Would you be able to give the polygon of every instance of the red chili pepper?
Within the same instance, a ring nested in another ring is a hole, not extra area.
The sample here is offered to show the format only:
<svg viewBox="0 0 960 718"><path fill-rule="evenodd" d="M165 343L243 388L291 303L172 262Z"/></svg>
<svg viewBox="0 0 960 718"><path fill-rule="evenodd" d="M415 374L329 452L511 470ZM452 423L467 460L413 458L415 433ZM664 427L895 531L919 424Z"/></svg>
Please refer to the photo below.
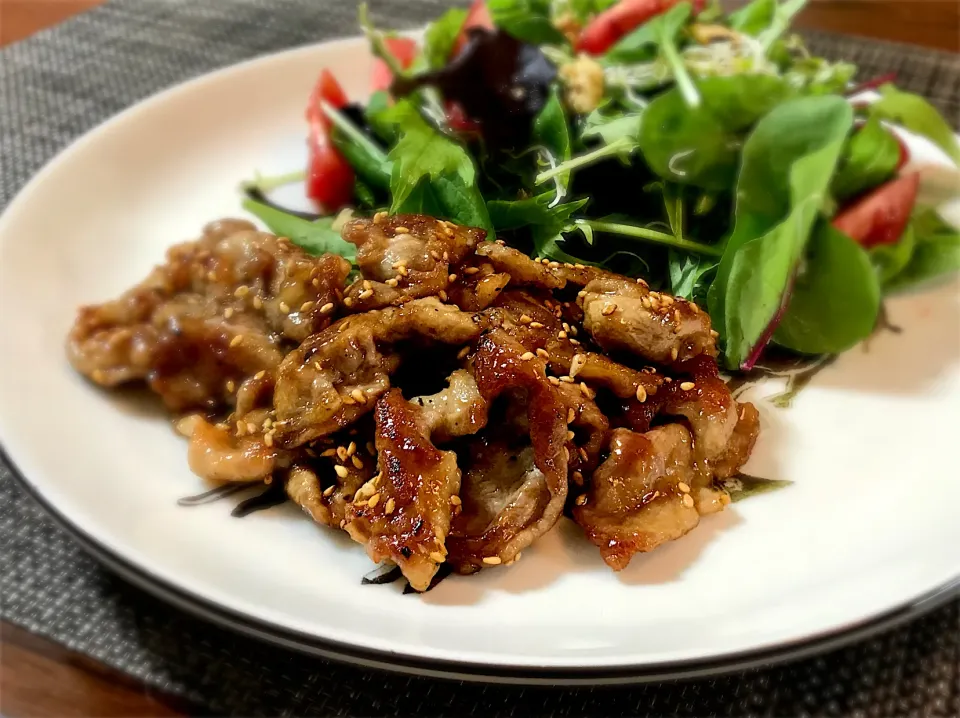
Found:
<svg viewBox="0 0 960 718"><path fill-rule="evenodd" d="M902 236L913 210L919 186L920 173L914 172L887 182L851 204L837 215L832 222L833 226L846 234L865 248L896 243Z"/></svg>
<svg viewBox="0 0 960 718"><path fill-rule="evenodd" d="M671 8L680 0L622 0L592 19L583 30L575 46L576 51L599 56L608 50L623 37L640 25ZM694 13L699 12L705 4L705 0L693 0Z"/></svg>
<svg viewBox="0 0 960 718"><path fill-rule="evenodd" d="M309 128L308 146L309 154L307 177L307 196L316 201L328 212L333 212L348 204L353 197L354 175L352 168L335 147L330 139L331 123L321 108L322 101L339 110L348 104L347 96L333 75L324 68L311 94L306 112Z"/></svg>
<svg viewBox="0 0 960 718"><path fill-rule="evenodd" d="M406 69L412 64L418 52L418 45L414 39L402 37L389 37L384 40L387 49L398 62L402 68ZM385 61L375 57L371 73L371 92L390 90L389 89L393 80L393 74Z"/></svg>

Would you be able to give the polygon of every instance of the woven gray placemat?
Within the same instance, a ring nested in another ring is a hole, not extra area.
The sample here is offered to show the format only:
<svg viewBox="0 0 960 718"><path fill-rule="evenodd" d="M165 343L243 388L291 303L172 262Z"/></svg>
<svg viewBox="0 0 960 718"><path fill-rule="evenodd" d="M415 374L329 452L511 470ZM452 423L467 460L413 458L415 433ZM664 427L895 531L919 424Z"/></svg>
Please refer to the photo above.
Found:
<svg viewBox="0 0 960 718"><path fill-rule="evenodd" d="M960 605L956 602L899 629L851 647L797 663L710 680L616 688L553 689L471 685L386 674L317 660L257 643L183 614L106 573L28 500L0 462L0 617L135 677L148 686L190 700L216 713L390 716L423 715L503 716L756 715L960 716ZM338 0L115 0L104 6L0 52L0 207L4 207L30 176L74 138L111 115L150 94L201 73L260 54L355 32L355 3ZM864 77L897 70L900 86L927 94L955 123L960 117L960 58L899 45L811 33L811 46L816 52L857 62ZM383 0L371 3L375 18L387 26L415 26L437 14L443 0Z"/></svg>

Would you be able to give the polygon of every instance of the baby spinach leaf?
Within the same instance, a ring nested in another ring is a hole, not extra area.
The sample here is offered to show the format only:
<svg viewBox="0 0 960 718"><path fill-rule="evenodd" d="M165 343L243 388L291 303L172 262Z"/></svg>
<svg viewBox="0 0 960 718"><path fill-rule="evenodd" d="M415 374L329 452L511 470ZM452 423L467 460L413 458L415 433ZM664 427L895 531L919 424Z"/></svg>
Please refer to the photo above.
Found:
<svg viewBox="0 0 960 718"><path fill-rule="evenodd" d="M960 231L948 224L931 208L916 214L912 222L915 244L910 260L902 270L889 281L887 290L901 290L927 282L948 273L960 270Z"/></svg>
<svg viewBox="0 0 960 718"><path fill-rule="evenodd" d="M551 22L551 0L487 0L487 7L495 25L517 39L535 45L567 43L566 38Z"/></svg>
<svg viewBox="0 0 960 718"><path fill-rule="evenodd" d="M914 228L912 224L908 224L901 238L895 243L891 245L879 245L871 249L869 253L877 272L882 286L886 287L909 263L916 245Z"/></svg>
<svg viewBox="0 0 960 718"><path fill-rule="evenodd" d="M777 8L777 0L755 0L729 15L728 20L731 28L740 32L753 36L758 35L772 24Z"/></svg>
<svg viewBox="0 0 960 718"><path fill-rule="evenodd" d="M880 88L881 98L868 106L868 112L872 117L898 124L915 133L924 136L944 150L954 163L960 165L960 144L952 128L933 106L921 96L902 91L889 83Z"/></svg>
<svg viewBox="0 0 960 718"><path fill-rule="evenodd" d="M824 201L844 142L852 124L852 109L841 96L795 98L775 108L758 123L744 145L736 201L734 230L727 239L716 279L709 290L709 306L714 325L725 335L725 363L732 369L740 368L784 306L787 290Z"/></svg>
<svg viewBox="0 0 960 718"><path fill-rule="evenodd" d="M837 200L843 200L879 185L892 176L896 170L900 157L900 150L898 142L882 125L879 120L873 117L850 137L846 143L835 176L831 185L831 190Z"/></svg>
<svg viewBox="0 0 960 718"><path fill-rule="evenodd" d="M780 78L764 75L736 75L701 79L697 84L703 103L696 109L688 108L678 88L665 92L652 102L643 115L639 136L639 146L650 168L664 179L714 190L728 189L734 182L739 161L743 135L762 117L792 94Z"/></svg>
<svg viewBox="0 0 960 718"><path fill-rule="evenodd" d="M427 124L410 101L401 101L382 114L397 127L399 139L389 153L388 158L392 165L390 187L392 198L391 213L411 211L411 207L435 209L431 214L462 224L480 227L491 232L492 228L483 198L476 184L476 169L471 157L464 148Z"/></svg>
<svg viewBox="0 0 960 718"><path fill-rule="evenodd" d="M631 150L636 147L642 119L641 113L634 113L605 115L595 111L586 117L581 135L583 139L598 139L605 145L611 145L620 141L628 141Z"/></svg>
<svg viewBox="0 0 960 718"><path fill-rule="evenodd" d="M423 53L423 58L428 69L438 69L444 66L450 57L467 15L467 11L461 8L451 8L428 26L424 34ZM415 71L420 69L414 67Z"/></svg>
<svg viewBox="0 0 960 718"><path fill-rule="evenodd" d="M326 103L322 103L323 111L333 124L332 137L334 144L360 177L374 187L387 188L390 180L391 168L384 150L360 129L344 114Z"/></svg>
<svg viewBox="0 0 960 718"><path fill-rule="evenodd" d="M338 254L354 264L356 257L356 246L342 239L339 232L331 228L335 217L325 217L312 221L292 215L249 198L245 198L242 203L243 208L258 217L275 235L289 238L292 242L312 255L321 255L325 253Z"/></svg>
<svg viewBox="0 0 960 718"><path fill-rule="evenodd" d="M880 282L866 251L846 235L823 221L818 224L809 242L802 267L795 279L788 307L773 337L777 344L802 354L827 354L845 351L870 335L875 326L880 305Z"/></svg>

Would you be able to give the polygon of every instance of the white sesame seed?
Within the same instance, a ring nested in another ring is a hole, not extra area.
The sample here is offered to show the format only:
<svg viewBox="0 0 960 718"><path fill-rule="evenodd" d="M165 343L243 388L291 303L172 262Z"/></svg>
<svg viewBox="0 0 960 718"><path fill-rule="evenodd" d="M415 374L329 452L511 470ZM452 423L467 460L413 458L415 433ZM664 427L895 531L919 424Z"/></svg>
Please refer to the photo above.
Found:
<svg viewBox="0 0 960 718"><path fill-rule="evenodd" d="M258 295L253 298L252 302L255 309L262 309L263 305L262 299Z"/></svg>
<svg viewBox="0 0 960 718"><path fill-rule="evenodd" d="M459 506L463 503L462 502L459 496L453 494L450 498L450 503L455 506Z"/></svg>
<svg viewBox="0 0 960 718"><path fill-rule="evenodd" d="M225 309L224 314L224 318L226 319L230 319L234 313L234 309L231 307L229 307Z"/></svg>
<svg viewBox="0 0 960 718"><path fill-rule="evenodd" d="M359 469L363 469L363 463L359 456L355 455L351 457L351 461L355 468Z"/></svg>
<svg viewBox="0 0 960 718"><path fill-rule="evenodd" d="M285 302L281 301L278 305L280 312L287 315L290 311L289 305Z"/></svg>
<svg viewBox="0 0 960 718"><path fill-rule="evenodd" d="M544 326L541 322L535 321L530 322L530 327L536 329L540 329L544 327Z"/></svg>
<svg viewBox="0 0 960 718"><path fill-rule="evenodd" d="M586 504L588 500L587 494L582 494L576 497L575 503L579 506L582 506Z"/></svg>
<svg viewBox="0 0 960 718"><path fill-rule="evenodd" d="M681 492L686 493L690 493L690 489L689 485L684 482L680 481L677 485Z"/></svg>
<svg viewBox="0 0 960 718"><path fill-rule="evenodd" d="M520 359L524 361L532 360L535 356L534 353L527 351L520 356Z"/></svg>
<svg viewBox="0 0 960 718"><path fill-rule="evenodd" d="M464 275L473 275L479 272L481 270L477 267L468 267L463 270Z"/></svg>
<svg viewBox="0 0 960 718"><path fill-rule="evenodd" d="M336 487L335 485L332 485L323 491L322 495L325 497L329 497L334 491Z"/></svg>
<svg viewBox="0 0 960 718"><path fill-rule="evenodd" d="M451 283L455 282L457 280L457 276L455 273L451 273L448 277L448 281Z"/></svg>
<svg viewBox="0 0 960 718"><path fill-rule="evenodd" d="M695 388L695 382L683 382L680 384L680 388L685 391L691 390Z"/></svg>
<svg viewBox="0 0 960 718"><path fill-rule="evenodd" d="M259 370L254 376L255 381L256 380L260 380L264 378L267 371L263 370Z"/></svg>
<svg viewBox="0 0 960 718"><path fill-rule="evenodd" d="M347 308L352 307L353 303L354 303L351 297L345 297L343 301L344 306L349 307Z"/></svg>
<svg viewBox="0 0 960 718"><path fill-rule="evenodd" d="M233 348L239 345L243 340L243 335L238 334L233 337L230 342L229 345L230 348Z"/></svg>
<svg viewBox="0 0 960 718"><path fill-rule="evenodd" d="M316 303L313 301L305 301L300 307L300 312L307 312L311 310Z"/></svg>
<svg viewBox="0 0 960 718"><path fill-rule="evenodd" d="M268 447L272 447L274 443L274 432L272 431L264 434L264 442Z"/></svg>
<svg viewBox="0 0 960 718"><path fill-rule="evenodd" d="M637 386L635 397L638 401L642 403L646 401L647 397L647 392L644 386L641 384Z"/></svg>
<svg viewBox="0 0 960 718"><path fill-rule="evenodd" d="M546 358L549 359L549 354L545 349L541 348L537 348L536 353L536 354L542 358Z"/></svg>
<svg viewBox="0 0 960 718"><path fill-rule="evenodd" d="M241 298L247 295L250 291L249 287L245 285L241 285L235 289L234 294L236 297Z"/></svg>
<svg viewBox="0 0 960 718"><path fill-rule="evenodd" d="M436 563L442 563L446 560L444 554L438 551L434 551L429 554L430 559Z"/></svg>
<svg viewBox="0 0 960 718"><path fill-rule="evenodd" d="M400 234L406 234L410 233L410 229L404 226L399 226L394 229L394 231L395 235Z"/></svg>
<svg viewBox="0 0 960 718"><path fill-rule="evenodd" d="M469 354L470 348L469 346L465 346L458 352L457 357L459 360L463 359Z"/></svg>
<svg viewBox="0 0 960 718"><path fill-rule="evenodd" d="M379 503L380 497L380 493L376 493L368 500L368 507L373 508Z"/></svg>
<svg viewBox="0 0 960 718"><path fill-rule="evenodd" d="M606 305L601 311L602 316L609 316L613 314L617 310L617 306L614 302Z"/></svg>
<svg viewBox="0 0 960 718"><path fill-rule="evenodd" d="M385 505L384 510L386 514L392 514L395 508L395 500L391 497L386 501Z"/></svg>
<svg viewBox="0 0 960 718"><path fill-rule="evenodd" d="M689 494L683 494L682 502L685 507L689 508L693 507L694 503L693 497Z"/></svg>
<svg viewBox="0 0 960 718"><path fill-rule="evenodd" d="M572 441L575 437L575 432L568 430L566 437L567 437L567 441Z"/></svg>
<svg viewBox="0 0 960 718"><path fill-rule="evenodd" d="M676 361L678 357L678 348L676 347L672 347L671 350L670 357L671 355L671 360Z"/></svg>
<svg viewBox="0 0 960 718"><path fill-rule="evenodd" d="M349 470L345 467L338 464L333 467L338 477L342 478L346 478L349 474Z"/></svg>
<svg viewBox="0 0 960 718"><path fill-rule="evenodd" d="M568 409L567 416L567 423L570 424L575 420L576 416L576 411L572 407Z"/></svg>
<svg viewBox="0 0 960 718"><path fill-rule="evenodd" d="M490 565L497 565L501 564L502 560L499 556L489 556L482 559L483 563Z"/></svg>
<svg viewBox="0 0 960 718"><path fill-rule="evenodd" d="M595 396L595 392L584 382L580 382L580 390L583 395L588 398L592 400Z"/></svg>
<svg viewBox="0 0 960 718"><path fill-rule="evenodd" d="M560 381L557 377L553 376L548 376L547 378L550 383L555 386L559 385Z"/></svg>
<svg viewBox="0 0 960 718"><path fill-rule="evenodd" d="M229 393L233 393L235 391L236 387L234 380L231 379L226 381L226 388Z"/></svg>
<svg viewBox="0 0 960 718"><path fill-rule="evenodd" d="M574 377L573 377L569 375L559 376L559 381L566 383L574 383L575 381Z"/></svg>
<svg viewBox="0 0 960 718"><path fill-rule="evenodd" d="M373 295L373 289L368 289L361 292L357 297L361 300L365 300Z"/></svg>
<svg viewBox="0 0 960 718"><path fill-rule="evenodd" d="M529 324L532 322L532 318L530 317L526 314L522 314L519 319L519 322L523 324Z"/></svg>

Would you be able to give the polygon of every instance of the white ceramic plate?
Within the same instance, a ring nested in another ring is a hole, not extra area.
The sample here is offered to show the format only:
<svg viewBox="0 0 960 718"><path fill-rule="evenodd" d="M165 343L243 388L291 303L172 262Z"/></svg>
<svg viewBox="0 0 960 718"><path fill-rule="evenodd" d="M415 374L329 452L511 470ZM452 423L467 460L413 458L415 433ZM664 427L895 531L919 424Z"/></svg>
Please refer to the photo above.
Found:
<svg viewBox="0 0 960 718"><path fill-rule="evenodd" d="M185 447L159 409L99 391L75 374L64 359L63 342L78 305L112 297L143 277L171 243L194 237L207 220L240 213L237 184L255 172L284 172L304 165L304 103L321 66L330 66L355 98L364 94L370 61L361 41L346 40L269 56L200 78L133 107L76 142L29 184L0 220L0 336L0 436L26 487L98 555L132 580L195 612L286 645L361 662L424 672L513 680L615 680L698 674L818 650L936 604L957 587L960 574L960 478L952 452L960 420L960 306L956 282L888 302L889 317L903 332L882 334L825 369L786 411L760 398L783 388L775 381L751 390L762 412L763 431L747 473L795 481L792 487L735 504L684 538L634 560L621 574L613 574L572 524L564 523L533 547L516 566L448 579L425 596L402 595L398 585L362 586L359 579L372 568L359 545L313 524L289 504L239 520L230 516L230 500L195 508L178 508L177 499L206 488L187 468ZM931 146L912 141L917 158L937 160Z"/></svg>

